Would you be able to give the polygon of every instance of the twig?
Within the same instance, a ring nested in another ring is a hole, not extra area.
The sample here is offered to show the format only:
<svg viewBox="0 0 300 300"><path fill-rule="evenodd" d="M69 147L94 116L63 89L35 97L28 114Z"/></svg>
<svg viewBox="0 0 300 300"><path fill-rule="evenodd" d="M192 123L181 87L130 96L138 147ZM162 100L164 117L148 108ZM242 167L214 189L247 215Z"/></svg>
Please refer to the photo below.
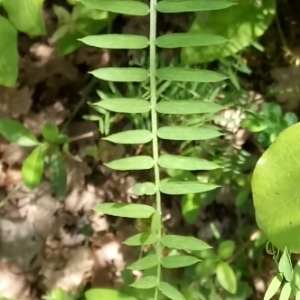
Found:
<svg viewBox="0 0 300 300"><path fill-rule="evenodd" d="M21 187L23 183L24 182L21 182L15 186L12 190L0 203L0 208L2 208L10 199Z"/></svg>
<svg viewBox="0 0 300 300"><path fill-rule="evenodd" d="M87 138L93 137L95 135L93 131L89 131L91 132L86 133L73 137L69 138L69 141L70 143L76 141Z"/></svg>

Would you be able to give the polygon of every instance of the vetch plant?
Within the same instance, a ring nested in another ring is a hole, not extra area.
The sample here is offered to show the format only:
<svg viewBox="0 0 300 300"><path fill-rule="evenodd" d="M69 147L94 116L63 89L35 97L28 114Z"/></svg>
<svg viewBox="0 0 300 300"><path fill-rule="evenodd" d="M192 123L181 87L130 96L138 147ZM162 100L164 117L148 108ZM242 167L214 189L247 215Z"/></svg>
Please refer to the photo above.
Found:
<svg viewBox="0 0 300 300"><path fill-rule="evenodd" d="M146 276L131 285L140 289L154 289L154 299L158 300L161 294L173 300L186 299L175 287L164 281L161 268L172 268L188 266L199 261L189 253L211 248L208 244L194 237L162 234L162 223L161 194L182 195L193 193L200 193L216 189L218 185L196 181L167 179L160 179L160 168L187 170L204 170L215 168L215 164L200 158L175 155L159 155L159 139L178 141L207 140L219 137L221 134L218 129L205 125L201 127L179 126L158 126L158 114L181 115L215 113L222 110L222 106L213 102L202 100L162 100L157 94L157 79L169 81L215 83L227 79L224 75L209 70L172 67L157 68L157 48L175 48L195 46L196 47L220 44L224 44L227 40L222 37L211 34L198 34L176 33L156 37L157 13L181 13L224 9L233 5L233 3L221 0L215 1L191 0L187 1L151 0L149 6L142 2L125 0L81 0L80 2L90 9L96 9L109 12L137 16L150 16L150 31L149 38L143 36L123 34L112 34L89 36L85 37L80 41L91 46L109 49L145 49L149 47L149 68L117 68L113 67L97 69L90 73L100 80L120 82L143 82L149 79L150 85L150 94L144 98L121 98L104 99L92 105L95 109L100 108L115 112L134 114L151 113L151 130L129 130L111 135L104 138L112 143L137 145L152 142L152 156L141 155L119 159L106 164L110 169L122 171L154 169L154 182L145 182L139 183L132 189L136 195L155 195L155 207L137 203L132 204L106 203L96 206L94 210L101 213L119 217L141 219L151 219L151 225L149 229L127 239L124 243L130 246L153 245L156 254L143 257L128 268L143 271L156 266L156 274ZM163 252L164 248L176 249L180 251L178 255L164 257Z"/></svg>

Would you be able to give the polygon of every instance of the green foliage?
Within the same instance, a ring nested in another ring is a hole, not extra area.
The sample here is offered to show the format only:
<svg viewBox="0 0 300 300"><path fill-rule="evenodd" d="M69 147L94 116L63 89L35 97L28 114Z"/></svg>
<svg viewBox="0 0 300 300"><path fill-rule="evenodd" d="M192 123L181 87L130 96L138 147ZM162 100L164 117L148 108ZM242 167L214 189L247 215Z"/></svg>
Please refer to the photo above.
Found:
<svg viewBox="0 0 300 300"><path fill-rule="evenodd" d="M66 191L67 179L66 168L63 156L59 149L59 145L68 143L68 137L59 132L58 126L50 124L45 124L42 130L43 141L39 141L31 132L20 123L11 119L5 118L0 118L0 134L7 140L12 143L25 147L35 147L33 150L25 160L22 166L22 176L24 184L31 189L38 187L43 177L45 169L49 170L50 179L55 193L58 199L63 199Z"/></svg>
<svg viewBox="0 0 300 300"><path fill-rule="evenodd" d="M271 23L275 13L275 0L270 0L259 2L260 3L250 0L237 0L235 1L238 5L230 7L223 11L201 12L197 13L196 17L190 29L189 33L196 34L200 33L205 34L217 34L228 39L228 42L224 45L213 45L204 48L196 47L183 48L181 57L183 61L188 64L192 64L212 61L216 59L232 55L236 53L252 43L257 38L262 35Z"/></svg>
<svg viewBox="0 0 300 300"><path fill-rule="evenodd" d="M270 241L278 248L284 250L286 246L290 253L300 253L300 245L298 237L300 221L298 211L298 183L300 179L298 169L298 160L300 149L297 141L300 124L298 123L290 127L281 133L275 141L260 158L253 173L252 184L253 197L257 223Z"/></svg>
<svg viewBox="0 0 300 300"><path fill-rule="evenodd" d="M272 103L265 103L262 108L261 114L253 111L246 111L246 119L242 120L241 126L248 129L250 131L258 134L257 140L263 147L267 147L272 144L281 132L292 125L296 124L297 120L297 115L291 112L283 113L281 108L278 104Z"/></svg>

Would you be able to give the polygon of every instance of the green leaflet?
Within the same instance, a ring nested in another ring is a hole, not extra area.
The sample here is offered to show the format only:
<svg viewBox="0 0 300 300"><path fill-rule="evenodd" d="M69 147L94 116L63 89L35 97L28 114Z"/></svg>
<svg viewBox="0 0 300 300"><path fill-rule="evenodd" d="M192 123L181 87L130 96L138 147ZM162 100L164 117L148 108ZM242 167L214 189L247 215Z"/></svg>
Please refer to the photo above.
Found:
<svg viewBox="0 0 300 300"><path fill-rule="evenodd" d="M225 262L221 262L217 265L216 272L216 277L220 285L227 291L232 294L235 294L237 290L237 280L235 274L233 270L229 264Z"/></svg>
<svg viewBox="0 0 300 300"><path fill-rule="evenodd" d="M110 203L105 203L97 205L92 209L95 211L101 213L119 217L130 218L142 219L143 218L149 218L155 211L156 210L152 207L147 205L139 204L130 204Z"/></svg>
<svg viewBox="0 0 300 300"><path fill-rule="evenodd" d="M281 257L278 265L278 269L280 273L282 273L286 281L290 282L293 278L293 269L291 261L289 252L288 251L286 247Z"/></svg>
<svg viewBox="0 0 300 300"><path fill-rule="evenodd" d="M42 133L44 140L50 143L55 143L57 140L59 136L59 130L57 126L52 124L47 123L43 126Z"/></svg>
<svg viewBox="0 0 300 300"><path fill-rule="evenodd" d="M156 39L156 45L161 48L177 48L188 47L207 46L223 44L227 42L228 40L224 37L211 34L185 33L171 33L173 34L168 34L160 36Z"/></svg>
<svg viewBox="0 0 300 300"><path fill-rule="evenodd" d="M162 266L165 268L181 268L193 265L200 261L198 258L188 255L171 255L173 256L168 256L163 258L161 261Z"/></svg>
<svg viewBox="0 0 300 300"><path fill-rule="evenodd" d="M18 61L19 59L17 47L17 31L7 19L1 16L0 17L0 34L1 38L0 43L0 85L2 85L11 88L15 86L18 74Z"/></svg>
<svg viewBox="0 0 300 300"><path fill-rule="evenodd" d="M122 292L116 290L100 288L91 288L93 289L88 289L84 294L86 300L99 300L101 299L106 300L104 299L111 300L137 300L137 298L127 295Z"/></svg>
<svg viewBox="0 0 300 300"><path fill-rule="evenodd" d="M56 196L59 200L61 200L65 197L67 186L67 174L65 162L62 153L56 148L57 149L53 149L53 151L50 157L49 164L50 180Z"/></svg>
<svg viewBox="0 0 300 300"><path fill-rule="evenodd" d="M146 80L149 76L149 71L145 69L141 68L117 68L111 67L109 68L103 68L95 70L91 72L90 73L97 78L102 80L116 82L141 82Z"/></svg>
<svg viewBox="0 0 300 300"><path fill-rule="evenodd" d="M158 259L156 254L150 254L152 255L148 255L140 259L129 266L126 268L133 270L145 270L154 267L158 264Z"/></svg>
<svg viewBox="0 0 300 300"><path fill-rule="evenodd" d="M300 300L300 291L298 291L296 295L296 296L295 300Z"/></svg>
<svg viewBox="0 0 300 300"><path fill-rule="evenodd" d="M180 236L176 235L166 235L162 237L161 242L164 246L169 248L172 249L184 250L191 251L200 251L213 248L201 240L193 237Z"/></svg>
<svg viewBox="0 0 300 300"><path fill-rule="evenodd" d="M258 161L254 170L251 183L257 224L267 237L275 246L281 250L288 249L290 253L300 253L299 226L300 222L298 195L298 187L300 180L300 174L298 169L300 150L300 144L297 142L299 137L300 123L297 123L281 133L275 141L264 153Z"/></svg>
<svg viewBox="0 0 300 300"><path fill-rule="evenodd" d="M195 127L173 126L164 126L166 127L162 127L158 128L157 132L157 136L162 139L170 140L183 141L204 140L212 139L218 137L222 135L219 131L214 129L203 127L199 128Z"/></svg>
<svg viewBox="0 0 300 300"><path fill-rule="evenodd" d="M134 287L140 289L149 289L155 287L157 284L157 278L154 276L146 276L130 285L132 287Z"/></svg>
<svg viewBox="0 0 300 300"><path fill-rule="evenodd" d="M0 121L0 134L7 140L12 143L14 143L20 146L29 147L35 146L39 144L39 142L33 134L26 128L20 123L11 119L7 118L1 118Z"/></svg>
<svg viewBox="0 0 300 300"><path fill-rule="evenodd" d="M218 82L222 81L228 78L228 77L216 72L207 70L191 69L182 68L176 67L163 67L165 68L160 68L156 70L156 75L159 79L164 80L172 81L193 82L211 83Z"/></svg>
<svg viewBox="0 0 300 300"><path fill-rule="evenodd" d="M160 282L158 287L159 289L162 293L164 295L170 299L175 300L185 300L184 296L176 289L171 285L165 282Z"/></svg>
<svg viewBox="0 0 300 300"><path fill-rule="evenodd" d="M212 162L208 161L207 160L194 157L190 157L175 155L161 155L158 160L158 164L162 167L168 169L173 169L188 170L192 171L193 170L214 170L220 168L219 166Z"/></svg>
<svg viewBox="0 0 300 300"><path fill-rule="evenodd" d="M143 170L150 169L154 166L154 162L152 157L148 156L133 156L135 157L131 157L115 160L106 164L105 165L111 169L116 170L122 171L135 170Z"/></svg>
<svg viewBox="0 0 300 300"><path fill-rule="evenodd" d="M36 148L31 152L31 153L25 160L23 163L22 168L22 178L24 183L28 188L33 189L37 187L40 183L43 175L44 169L44 160L46 152L46 148L44 146L40 146Z"/></svg>
<svg viewBox="0 0 300 300"><path fill-rule="evenodd" d="M235 3L227 1L219 0L212 1L200 0L175 1L164 0L157 3L156 7L157 11L158 11L162 13L175 13L188 12L207 11L224 9L229 7L233 5L235 5Z"/></svg>
<svg viewBox="0 0 300 300"><path fill-rule="evenodd" d="M292 287L290 282L286 283L285 283L281 291L280 295L279 300L289 300L290 298L291 293L292 291Z"/></svg>
<svg viewBox="0 0 300 300"><path fill-rule="evenodd" d="M274 277L270 283L264 296L264 300L270 300L276 293L280 287L282 283L283 279L283 275L279 273Z"/></svg>
<svg viewBox="0 0 300 300"><path fill-rule="evenodd" d="M168 101L163 101L159 102L156 106L156 111L163 114L178 114L182 115L187 114L196 114L215 113L220 111L224 109L221 105L211 102L207 101L191 100L166 100Z"/></svg>
<svg viewBox="0 0 300 300"><path fill-rule="evenodd" d="M139 196L148 195L153 195L155 194L157 190L155 184L151 182L145 182L143 183L137 183L134 187L133 185L132 191L135 195Z"/></svg>
<svg viewBox="0 0 300 300"><path fill-rule="evenodd" d="M144 144L150 142L152 139L152 135L151 131L147 130L129 130L122 132L114 134L113 134L102 139L115 143L120 144Z"/></svg>
<svg viewBox="0 0 300 300"><path fill-rule="evenodd" d="M157 242L158 240L157 234L152 232L143 232L128 238L123 243L128 246L138 246L147 245L151 245Z"/></svg>
<svg viewBox="0 0 300 300"><path fill-rule="evenodd" d="M114 112L129 113L145 113L149 112L151 108L150 106L150 102L145 100L132 98L110 98L112 99L103 100L92 104L92 107L97 106Z"/></svg>
<svg viewBox="0 0 300 300"><path fill-rule="evenodd" d="M231 240L227 240L222 242L221 242L218 248L218 255L221 259L226 260L230 258L233 254L235 250L235 242Z"/></svg>
<svg viewBox="0 0 300 300"><path fill-rule="evenodd" d="M113 49L143 49L148 47L149 45L149 39L143 36L124 34L104 34L102 35L94 35L85 37L79 40L85 44L91 46L100 48Z"/></svg>
<svg viewBox="0 0 300 300"><path fill-rule="evenodd" d="M137 16L145 16L149 14L149 7L144 3L136 1L118 0L101 1L97 0L79 0L80 2L89 8L117 13L118 14L125 14Z"/></svg>
<svg viewBox="0 0 300 300"><path fill-rule="evenodd" d="M42 12L42 7L44 0L21 0L23 1L15 0L3 0L1 3L5 9L8 15L9 19L16 28L20 31L28 34L29 35L43 35L46 33L45 28Z"/></svg>
<svg viewBox="0 0 300 300"><path fill-rule="evenodd" d="M215 184L203 183L195 181L178 181L167 179L161 181L160 186L159 188L162 193L170 195L183 195L188 194L201 193L213 190L219 187L220 186L215 185Z"/></svg>

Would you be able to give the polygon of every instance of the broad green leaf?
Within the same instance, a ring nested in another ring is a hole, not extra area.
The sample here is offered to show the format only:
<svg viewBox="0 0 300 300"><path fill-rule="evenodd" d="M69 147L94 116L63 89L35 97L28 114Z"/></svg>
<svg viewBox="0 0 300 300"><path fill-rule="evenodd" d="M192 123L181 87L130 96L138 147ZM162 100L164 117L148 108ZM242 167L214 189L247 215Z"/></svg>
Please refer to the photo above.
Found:
<svg viewBox="0 0 300 300"><path fill-rule="evenodd" d="M159 188L162 193L170 195L183 195L188 194L201 193L213 190L219 187L218 185L206 183L202 183L197 181L178 181L166 179L161 181L160 186Z"/></svg>
<svg viewBox="0 0 300 300"><path fill-rule="evenodd" d="M289 282L287 283L285 283L281 291L280 295L279 300L289 300L290 298L291 293L292 289L291 283Z"/></svg>
<svg viewBox="0 0 300 300"><path fill-rule="evenodd" d="M162 13L175 13L188 12L207 11L224 9L229 7L233 5L235 5L235 3L227 1L221 0L208 1L204 0L197 0L177 1L173 0L175 1L163 0L165 1L159 1L157 5L156 6L157 11L161 12Z"/></svg>
<svg viewBox="0 0 300 300"><path fill-rule="evenodd" d="M122 171L137 170L144 170L153 168L154 164L153 158L149 156L133 156L135 157L131 157L119 159L106 164L105 165L111 169L116 170Z"/></svg>
<svg viewBox="0 0 300 300"><path fill-rule="evenodd" d="M182 33L171 33L173 34L168 34L160 36L156 39L156 45L161 48L178 48L187 47L206 46L223 44L227 42L228 40L224 37L211 34L201 34L195 33L197 34L190 33L192 34Z"/></svg>
<svg viewBox="0 0 300 300"><path fill-rule="evenodd" d="M150 106L150 102L145 100L140 99L128 98L110 98L112 99L103 100L93 104L92 106L97 106L114 112L129 113L144 113L149 112L151 108Z"/></svg>
<svg viewBox="0 0 300 300"><path fill-rule="evenodd" d="M157 284L157 278L154 276L146 276L130 285L132 287L140 289L149 289L155 287Z"/></svg>
<svg viewBox="0 0 300 300"><path fill-rule="evenodd" d="M166 235L162 237L161 242L164 246L169 248L172 249L184 250L191 251L200 251L204 250L209 249L212 247L210 246L201 240L193 237L182 236L176 235Z"/></svg>
<svg viewBox="0 0 300 300"><path fill-rule="evenodd" d="M202 140L206 140L215 138L221 136L222 134L217 130L206 127L197 128L197 127L172 126L164 126L166 127L162 127L158 128L157 135L159 138L169 140L185 141Z"/></svg>
<svg viewBox="0 0 300 300"><path fill-rule="evenodd" d="M238 0L233 2L238 4L222 11L202 12L198 13L188 33L216 34L224 37L230 40L224 45L216 45L205 47L189 47L182 49L181 58L186 64L195 64L212 61L216 59L229 56L236 53L249 45L264 33L272 21L275 14L275 0L266 0L259 3L254 2L251 0ZM210 4L216 1L209 1Z"/></svg>
<svg viewBox="0 0 300 300"><path fill-rule="evenodd" d="M154 267L158 264L158 258L156 254L152 254L144 257L133 263L129 266L126 268L133 270L145 270Z"/></svg>
<svg viewBox="0 0 300 300"><path fill-rule="evenodd" d="M230 240L226 240L226 241L221 242L219 246L218 247L218 255L221 259L226 260L230 258L233 254L235 250L235 246L236 248L234 241Z"/></svg>
<svg viewBox="0 0 300 300"><path fill-rule="evenodd" d="M55 194L57 198L61 200L65 197L67 186L67 173L66 166L62 153L58 150L60 149L54 149L50 157L49 162L49 166L50 180Z"/></svg>
<svg viewBox="0 0 300 300"><path fill-rule="evenodd" d="M25 160L23 163L22 168L22 178L24 183L28 188L33 189L37 187L40 183L41 182L44 170L44 160L46 152L46 151L45 147L41 146L36 148L35 148L31 153Z"/></svg>
<svg viewBox="0 0 300 300"><path fill-rule="evenodd" d="M212 102L207 101L189 100L169 100L167 101L160 101L156 106L157 113L158 112L164 114L177 114L181 115L188 114L196 114L215 113L220 111L224 108L220 105Z"/></svg>
<svg viewBox="0 0 300 300"><path fill-rule="evenodd" d="M191 69L175 67L163 67L165 68L161 68L157 69L156 74L157 77L162 80L172 81L193 82L211 83L223 81L223 80L227 79L227 77L219 73L212 71L207 70Z"/></svg>
<svg viewBox="0 0 300 300"><path fill-rule="evenodd" d="M281 250L288 249L290 253L300 253L300 241L299 237L300 227L300 215L298 212L300 206L298 190L300 179L299 165L300 149L299 139L300 123L295 124L281 133L276 140L264 153L258 161L254 170L251 183L257 224L267 237L275 246Z"/></svg>
<svg viewBox="0 0 300 300"><path fill-rule="evenodd" d="M286 281L290 282L293 278L293 267L291 262L290 255L286 247L281 257L278 265L278 269L280 273L282 273Z"/></svg>
<svg viewBox="0 0 300 300"><path fill-rule="evenodd" d="M108 300L137 300L137 298L127 295L124 293L116 290L100 288L90 288L92 289L87 289L87 290L84 294L86 300L101 300L99 299Z"/></svg>
<svg viewBox="0 0 300 300"><path fill-rule="evenodd" d="M145 182L143 183L137 183L137 184L133 186L132 191L135 195L139 196L148 195L153 195L155 194L157 190L155 184L151 182Z"/></svg>
<svg viewBox="0 0 300 300"><path fill-rule="evenodd" d="M170 299L175 300L185 300L184 296L176 289L171 285L165 282L160 282L158 287L159 289L162 293L164 295Z"/></svg>
<svg viewBox="0 0 300 300"><path fill-rule="evenodd" d="M155 211L156 210L152 207L147 205L141 204L131 204L111 203L105 203L97 205L92 209L95 211L101 213L119 217L130 218L140 219L145 218L149 218Z"/></svg>
<svg viewBox="0 0 300 300"><path fill-rule="evenodd" d="M165 268L180 268L190 266L195 264L200 261L198 258L188 255L171 255L173 256L168 256L163 258L161 261L162 266Z"/></svg>
<svg viewBox="0 0 300 300"><path fill-rule="evenodd" d="M107 11L112 12L119 14L124 14L136 16L145 16L149 14L149 7L144 3L136 1L118 0L101 1L97 0L79 0L80 2L89 8L94 9Z"/></svg>
<svg viewBox="0 0 300 300"><path fill-rule="evenodd" d="M52 124L47 123L43 126L42 133L43 137L47 142L51 143L55 143L57 141L59 134L59 130L57 126Z"/></svg>
<svg viewBox="0 0 300 300"><path fill-rule="evenodd" d="M113 134L102 139L115 143L120 144L144 144L150 142L152 139L152 135L151 131L147 130L129 130L114 134Z"/></svg>
<svg viewBox="0 0 300 300"><path fill-rule="evenodd" d="M1 4L5 9L8 15L8 18L13 25L20 31L25 33L29 35L43 35L46 33L42 11L42 7L44 0L21 0L23 1L15 0L2 0Z"/></svg>
<svg viewBox="0 0 300 300"><path fill-rule="evenodd" d="M283 275L279 273L273 278L268 287L264 296L264 300L270 300L277 292L281 285L283 281Z"/></svg>
<svg viewBox="0 0 300 300"><path fill-rule="evenodd" d="M87 36L79 40L82 42L87 45L100 48L111 49L143 49L148 47L149 45L149 39L144 36L124 34L105 34L101 35L97 35Z"/></svg>
<svg viewBox="0 0 300 300"><path fill-rule="evenodd" d="M120 82L140 82L144 81L149 77L149 73L148 70L141 68L120 68L111 67L107 68L103 68L95 70L91 72L90 73L96 77L96 78L107 81Z"/></svg>
<svg viewBox="0 0 300 300"><path fill-rule="evenodd" d="M26 128L20 123L11 119L7 118L1 118L0 121L0 134L7 140L12 143L14 143L18 145L26 147L30 147L38 145L39 143L35 136Z"/></svg>
<svg viewBox="0 0 300 300"><path fill-rule="evenodd" d="M2 85L11 88L15 86L18 75L18 62L19 58L17 46L17 31L7 19L1 16L0 17L0 37L1 35L0 44L0 85Z"/></svg>
<svg viewBox="0 0 300 300"><path fill-rule="evenodd" d="M159 157L158 162L159 165L164 168L170 169L191 170L189 171L196 170L214 170L219 168L221 167L212 162L208 161L207 160L194 157L190 157L174 155L163 155Z"/></svg>
<svg viewBox="0 0 300 300"><path fill-rule="evenodd" d="M150 245L155 244L158 240L157 234L156 233L148 232L142 232L144 233L140 233L131 237L130 237L123 242L126 245L131 246L135 246Z"/></svg>
<svg viewBox="0 0 300 300"><path fill-rule="evenodd" d="M235 294L237 290L237 280L235 274L233 270L229 264L225 262L219 262L216 269L216 277L220 285L227 291L232 294Z"/></svg>

